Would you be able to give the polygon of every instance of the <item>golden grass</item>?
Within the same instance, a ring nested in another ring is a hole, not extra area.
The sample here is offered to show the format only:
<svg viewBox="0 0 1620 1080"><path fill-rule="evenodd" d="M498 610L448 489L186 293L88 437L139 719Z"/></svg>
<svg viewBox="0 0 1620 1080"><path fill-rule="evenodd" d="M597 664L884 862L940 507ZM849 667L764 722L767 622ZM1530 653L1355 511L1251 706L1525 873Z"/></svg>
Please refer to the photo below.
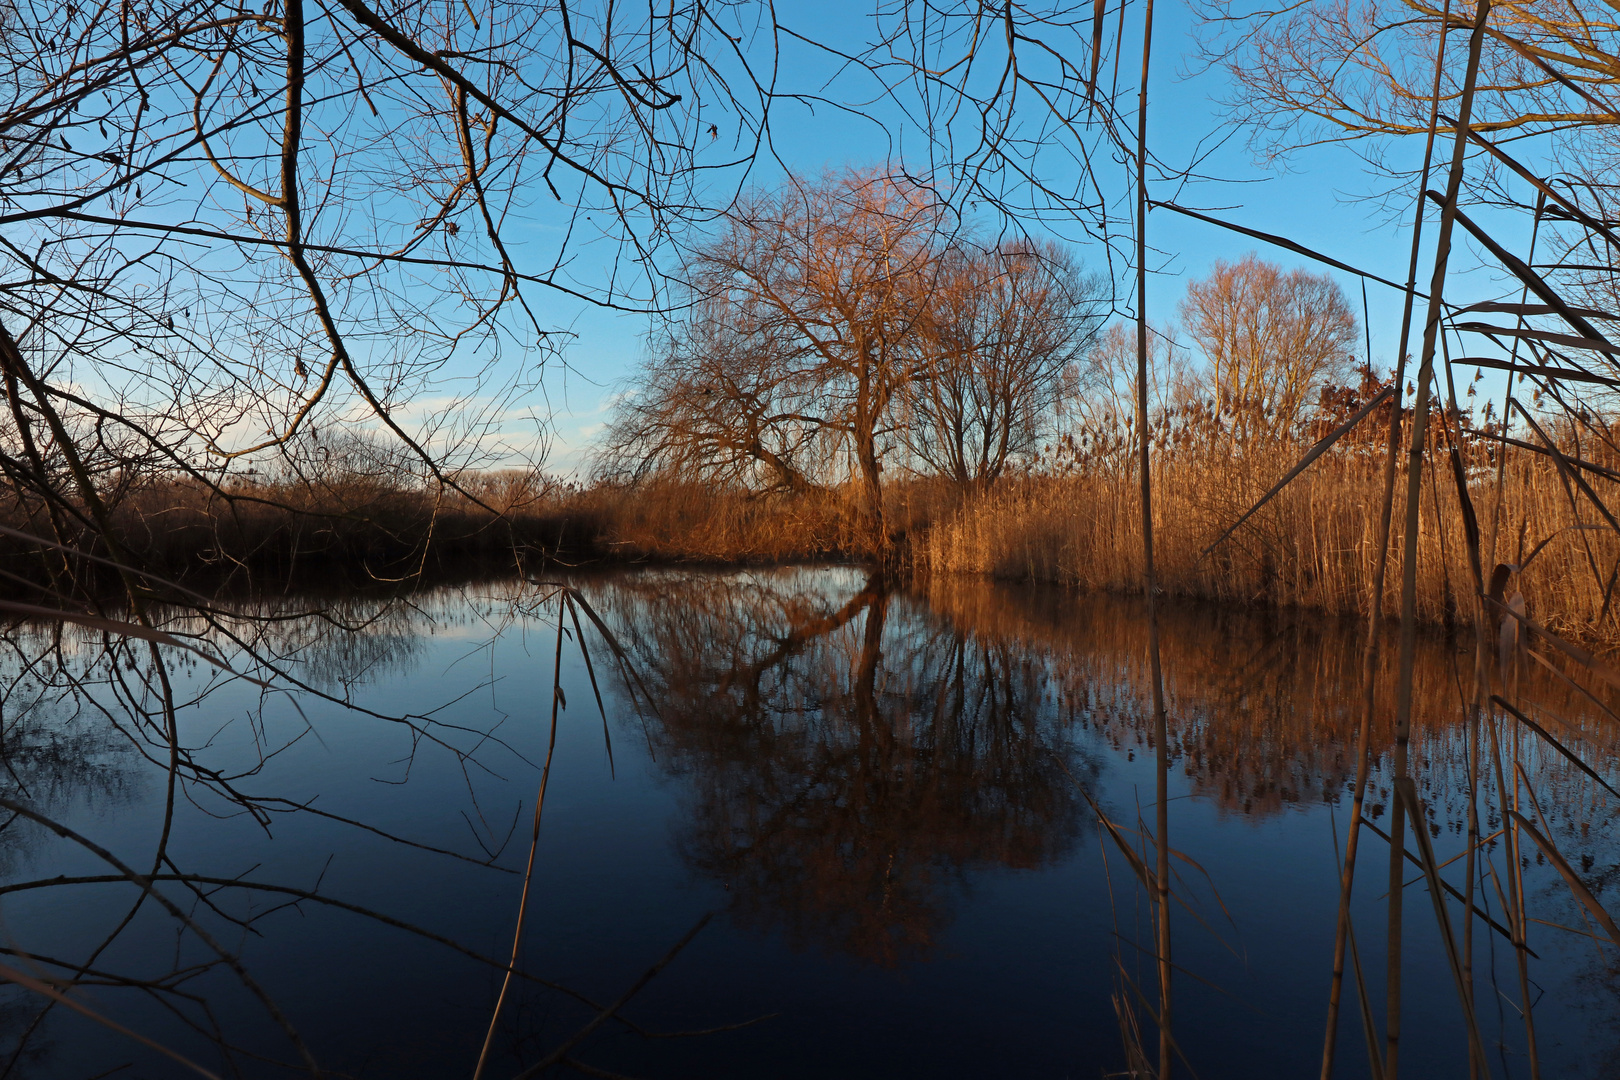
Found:
<svg viewBox="0 0 1620 1080"><path fill-rule="evenodd" d="M600 486L571 494L559 501L556 510L573 531L567 546L610 560L722 563L810 560L843 555L855 547L858 525L851 506L836 496L810 495L798 498L752 497L740 491L694 484L662 483L631 486Z"/></svg>
<svg viewBox="0 0 1620 1080"><path fill-rule="evenodd" d="M864 496L854 485L796 496L754 495L738 490L683 483L662 482L636 485L604 485L567 494L554 504L551 511L568 522L574 550L616 560L716 563L772 563L824 559L858 559L866 554L867 542L861 512ZM891 484L885 510L889 528L902 545L954 508L957 501L949 484L925 481Z"/></svg>
<svg viewBox="0 0 1620 1080"><path fill-rule="evenodd" d="M1278 452L1263 475L1244 461L1162 461L1154 472L1155 564L1160 587L1168 594L1275 607L1299 606L1337 614L1361 614L1367 610L1377 552L1377 509L1383 496L1379 464L1367 457L1326 458L1296 479L1252 519L1206 557L1202 551L1259 498L1293 458ZM1134 478L1090 475L1028 477L1006 483L942 519L911 545L911 562L918 576L966 575L1060 583L1084 589L1122 591L1140 589L1142 546L1139 495ZM1587 504L1575 512L1553 463L1536 455L1516 454L1508 462L1500 501L1494 468L1474 466L1469 484L1488 560L1494 531L1497 561L1521 563L1545 540L1518 583L1536 612L1559 631L1587 638L1620 638L1612 581L1620 555L1620 541ZM1471 584L1461 512L1451 476L1425 477L1418 549L1418 615L1425 622L1445 622L1465 615ZM1399 611L1399 539L1392 546L1384 609ZM1403 496L1397 485L1395 521L1401 521Z"/></svg>

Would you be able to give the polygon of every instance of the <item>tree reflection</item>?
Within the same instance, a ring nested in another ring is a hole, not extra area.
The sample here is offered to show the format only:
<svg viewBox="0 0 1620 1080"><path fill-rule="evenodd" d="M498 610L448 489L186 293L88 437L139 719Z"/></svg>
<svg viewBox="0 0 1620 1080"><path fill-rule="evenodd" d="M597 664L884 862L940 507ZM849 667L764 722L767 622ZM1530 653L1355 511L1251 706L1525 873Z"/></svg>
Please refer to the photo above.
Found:
<svg viewBox="0 0 1620 1080"><path fill-rule="evenodd" d="M846 570L784 570L723 575L651 572L616 580L603 588L633 662L650 748L666 770L682 777L689 804L677 841L690 866L730 888L733 917L746 926L782 933L796 947L819 945L887 966L930 954L968 874L988 867L1033 868L1064 855L1089 817L1064 767L1094 790L1102 749L1128 758L1153 751L1144 678L1145 627L1135 601L960 581L938 582L923 596L896 591ZM1351 788L1360 642L1357 629L1328 621L1187 605L1166 613L1163 632L1173 757L1193 794L1229 813L1258 816L1341 799ZM1462 834L1466 801L1464 732L1456 722L1454 652L1442 638L1419 649L1415 700L1425 723L1412 748L1436 776L1448 770L1458 779L1426 793L1429 832ZM1591 781L1554 759L1542 763L1543 779L1562 794L1545 809L1597 889L1613 854L1587 845ZM1591 719L1551 678L1529 672L1524 685L1584 730ZM1377 821L1388 802L1388 776L1374 768L1367 813ZM1589 758L1609 762L1620 744L1593 727ZM1390 732L1376 730L1374 760L1386 755Z"/></svg>
<svg viewBox="0 0 1620 1080"><path fill-rule="evenodd" d="M780 930L795 947L818 945L886 966L926 956L936 947L967 873L987 867L1034 868L1056 859L1072 845L1081 823L1080 796L1065 768L1078 777L1088 771L1049 705L1045 670L1007 643L977 641L870 577L845 598L829 587L800 591L800 574L627 581L614 589L637 672L650 697L652 747L664 766L686 778L692 806L679 834L679 847L692 866L731 889L733 917L746 926Z"/></svg>

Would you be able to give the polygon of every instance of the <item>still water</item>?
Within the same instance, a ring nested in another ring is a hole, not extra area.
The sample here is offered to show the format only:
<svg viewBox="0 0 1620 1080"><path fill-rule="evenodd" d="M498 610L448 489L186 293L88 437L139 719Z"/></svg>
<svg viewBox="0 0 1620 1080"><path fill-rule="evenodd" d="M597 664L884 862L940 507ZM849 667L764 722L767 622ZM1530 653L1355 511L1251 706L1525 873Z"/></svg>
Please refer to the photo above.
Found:
<svg viewBox="0 0 1620 1080"><path fill-rule="evenodd" d="M221 1075L398 1077L472 1077L510 954L559 670L559 715L519 959L483 1075L505 1080L555 1055L554 1075L665 1077L1099 1077L1125 1068L1122 1010L1153 1038L1140 993L1155 997L1148 900L1096 813L1131 831L1154 816L1143 614L1133 601L973 582L891 592L848 566L725 572L642 570L572 580L615 637L618 657L583 615L589 670L571 621L559 655L557 605L543 586L515 581L435 589L403 599L273 597L242 603L206 639L242 673L272 662L304 689L246 683L167 646L158 672L145 645L109 658L98 634L71 627L23 627L3 663L3 796L62 822L87 844L14 816L0 833L0 928L8 967L45 981L87 971L71 1000ZM1361 641L1357 627L1311 618L1174 605L1164 615L1175 877L1176 1041L1199 1077L1314 1076L1320 1059L1337 903L1336 853L1350 816ZM1550 867L1527 858L1534 1015L1544 1076L1620 1077L1620 985L1615 952L1582 935L1583 915ZM0 999L0 1074L19 1077L196 1076L139 1041L12 985ZM1460 697L1470 658L1438 634L1422 646L1413 759L1439 858L1462 851L1467 798ZM1467 1077L1464 1026L1420 872L1407 867L1402 1075ZM1564 854L1611 909L1620 880L1614 803L1562 758L1527 747L1528 770ZM1512 946L1480 926L1474 940L1479 1019L1494 1075L1528 1076ZM1354 912L1374 1009L1382 1016L1387 846L1367 834ZM1614 736L1568 688L1532 681L1528 691L1573 730L1566 735L1612 784L1618 774ZM1358 1011L1345 1007L1338 1076L1369 1075ZM1388 731L1377 732L1369 818L1388 823ZM577 1034L640 982L619 1016ZM159 707L163 675L180 704L170 721ZM129 882L150 875L161 900Z"/></svg>

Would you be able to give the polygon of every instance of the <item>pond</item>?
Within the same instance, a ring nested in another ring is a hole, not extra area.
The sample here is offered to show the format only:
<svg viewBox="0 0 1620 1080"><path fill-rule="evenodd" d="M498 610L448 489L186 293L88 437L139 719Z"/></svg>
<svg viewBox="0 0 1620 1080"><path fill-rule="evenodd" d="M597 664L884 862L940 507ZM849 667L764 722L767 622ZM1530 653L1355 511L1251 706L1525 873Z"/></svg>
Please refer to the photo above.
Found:
<svg viewBox="0 0 1620 1080"><path fill-rule="evenodd" d="M165 620L233 670L168 645L109 641L89 627L23 625L0 666L5 799L37 816L12 814L0 837L0 919L7 969L47 990L80 973L64 1005L12 984L0 998L4 1076L198 1076L172 1054L221 1076L473 1077L548 1075L667 1077L1096 1077L1125 1070L1132 1027L1151 1043L1156 991L1151 905L1120 845L1148 844L1155 788L1144 613L1135 600L966 581L895 590L848 566L719 572L645 569L570 578L615 644L578 608L559 650L556 590L536 582L494 581L389 598L266 596L225 606L209 628L185 613ZM1171 604L1160 614L1170 722L1176 1045L1199 1078L1315 1075L1320 1067L1338 903L1338 858L1351 818L1363 629L1312 617ZM1620 973L1553 866L1526 848L1530 994L1542 1076L1613 1077L1620 1057ZM1465 848L1469 741L1460 701L1471 671L1471 646L1436 632L1420 643L1412 759L1438 860ZM1468 1077L1466 1028L1421 869L1406 867L1401 1065L1408 1077ZM1595 896L1612 904L1620 872L1614 804L1595 780L1532 739L1520 753L1546 828ZM1514 946L1480 921L1472 937L1477 1017L1492 1075L1529 1076ZM1353 916L1373 1014L1383 1018L1388 845L1365 832ZM1615 783L1617 742L1602 709L1546 673L1525 673L1526 689L1607 782ZM1388 824L1390 789L1388 707L1375 732L1367 819ZM1339 1025L1338 1076L1370 1076L1360 1014L1350 993ZM1502 897L1483 868L1475 903L1499 921ZM516 976L502 994L520 902L525 906ZM535 798L545 773L543 815L529 868ZM1502 827L1483 790L1482 830ZM1463 889L1463 860L1442 872Z"/></svg>

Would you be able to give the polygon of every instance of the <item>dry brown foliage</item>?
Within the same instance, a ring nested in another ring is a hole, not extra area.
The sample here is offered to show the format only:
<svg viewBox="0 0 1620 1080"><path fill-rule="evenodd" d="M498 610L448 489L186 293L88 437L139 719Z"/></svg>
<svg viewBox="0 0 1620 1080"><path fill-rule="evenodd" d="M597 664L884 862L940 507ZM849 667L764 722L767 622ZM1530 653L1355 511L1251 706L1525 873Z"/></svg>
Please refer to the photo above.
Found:
<svg viewBox="0 0 1620 1080"><path fill-rule="evenodd" d="M1155 468L1155 539L1159 585L1170 594L1276 607L1302 606L1340 615L1366 612L1378 548L1375 532L1383 484L1376 460L1358 454L1331 455L1295 480L1230 539L1206 556L1202 553L1305 449L1281 446L1269 459L1274 474L1261 472L1252 458L1161 456ZM914 566L923 575L984 575L996 578L1059 582L1088 589L1127 591L1140 581L1140 513L1134 478L1114 472L1024 477L962 507L913 544ZM1591 509L1573 503L1552 460L1527 453L1508 455L1500 512L1483 450L1472 457L1479 489L1473 495L1478 515L1487 522L1502 514L1500 561L1524 564L1523 591L1550 626L1579 637L1613 639L1620 635L1620 614L1612 600L1620 542ZM1419 615L1431 624L1467 618L1471 588L1462 521L1451 476L1425 476L1419 539ZM1385 610L1398 610L1398 573L1385 578Z"/></svg>

